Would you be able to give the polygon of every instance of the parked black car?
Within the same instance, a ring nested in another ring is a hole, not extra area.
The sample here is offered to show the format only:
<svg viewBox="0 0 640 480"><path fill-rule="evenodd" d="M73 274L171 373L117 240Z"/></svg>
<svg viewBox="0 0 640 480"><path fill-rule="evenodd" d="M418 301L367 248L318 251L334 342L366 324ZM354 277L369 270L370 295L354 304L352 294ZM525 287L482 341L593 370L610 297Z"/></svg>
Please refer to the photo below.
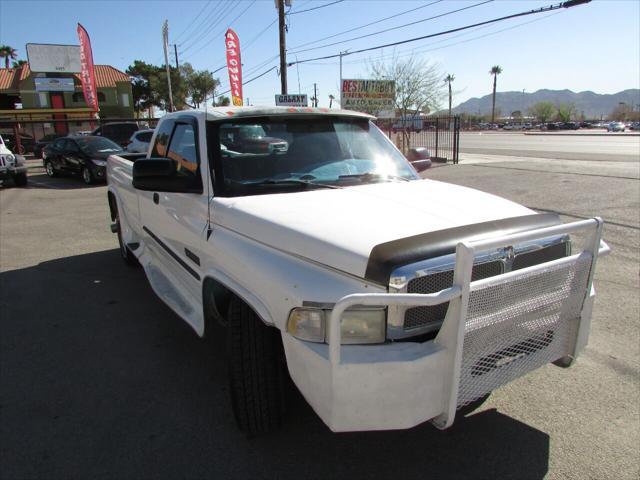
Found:
<svg viewBox="0 0 640 480"><path fill-rule="evenodd" d="M122 148L114 142L106 138L95 136L72 136L57 139L52 143L44 148L43 161L46 172L50 178L60 174L79 174L86 184L91 184L98 180L106 181L106 161L108 156L114 153L124 152Z"/></svg>
<svg viewBox="0 0 640 480"><path fill-rule="evenodd" d="M124 148L127 144L134 133L140 129L136 122L113 122L104 124L94 130L91 134L93 136L101 136L111 140Z"/></svg>
<svg viewBox="0 0 640 480"><path fill-rule="evenodd" d="M34 144L33 151L35 158L42 158L44 148L55 140L64 136L64 135L53 133L52 134L48 134L44 136Z"/></svg>

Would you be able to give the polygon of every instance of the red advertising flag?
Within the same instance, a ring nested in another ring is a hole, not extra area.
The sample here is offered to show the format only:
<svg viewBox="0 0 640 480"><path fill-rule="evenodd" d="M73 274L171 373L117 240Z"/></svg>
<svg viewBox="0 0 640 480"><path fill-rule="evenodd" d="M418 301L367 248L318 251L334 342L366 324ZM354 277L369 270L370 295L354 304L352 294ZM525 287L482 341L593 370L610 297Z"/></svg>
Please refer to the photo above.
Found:
<svg viewBox="0 0 640 480"><path fill-rule="evenodd" d="M88 106L97 112L98 110L98 105L96 81L91 45L89 35L82 25L78 23L77 31L80 44L80 59L81 69L80 76L85 100Z"/></svg>
<svg viewBox="0 0 640 480"><path fill-rule="evenodd" d="M227 62L232 100L232 104L235 106L243 106L242 77L242 72L239 40L237 35L232 29L228 29L225 35L225 45L227 58Z"/></svg>

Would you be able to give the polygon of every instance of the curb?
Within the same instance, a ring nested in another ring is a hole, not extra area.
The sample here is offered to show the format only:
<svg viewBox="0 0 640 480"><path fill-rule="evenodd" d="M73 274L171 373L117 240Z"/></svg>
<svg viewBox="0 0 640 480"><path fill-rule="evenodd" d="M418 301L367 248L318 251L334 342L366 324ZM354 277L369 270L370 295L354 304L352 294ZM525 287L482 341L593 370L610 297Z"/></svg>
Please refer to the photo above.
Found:
<svg viewBox="0 0 640 480"><path fill-rule="evenodd" d="M611 132L577 133L556 133L534 132L524 132L524 135L541 136L566 136L585 137L589 136L624 137L636 137L640 136L640 133L629 133L615 132Z"/></svg>

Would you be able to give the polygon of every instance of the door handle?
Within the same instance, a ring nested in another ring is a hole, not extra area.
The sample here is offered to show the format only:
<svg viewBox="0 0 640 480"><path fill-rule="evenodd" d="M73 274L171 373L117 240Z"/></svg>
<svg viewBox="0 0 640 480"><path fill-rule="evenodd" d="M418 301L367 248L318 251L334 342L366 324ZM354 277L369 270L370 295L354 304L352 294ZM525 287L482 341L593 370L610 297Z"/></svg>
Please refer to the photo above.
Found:
<svg viewBox="0 0 640 480"><path fill-rule="evenodd" d="M157 193L153 193L153 201L155 204L159 204L159 194Z"/></svg>

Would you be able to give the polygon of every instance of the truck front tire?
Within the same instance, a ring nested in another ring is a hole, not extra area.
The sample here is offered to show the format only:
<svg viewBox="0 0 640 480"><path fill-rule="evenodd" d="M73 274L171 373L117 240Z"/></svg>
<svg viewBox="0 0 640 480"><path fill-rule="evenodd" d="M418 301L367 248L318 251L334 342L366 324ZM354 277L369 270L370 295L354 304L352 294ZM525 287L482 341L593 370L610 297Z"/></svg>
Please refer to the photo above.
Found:
<svg viewBox="0 0 640 480"><path fill-rule="evenodd" d="M16 174L14 178L14 182L17 187L24 187L26 186L28 182L28 178L26 173L19 173L21 174Z"/></svg>
<svg viewBox="0 0 640 480"><path fill-rule="evenodd" d="M123 260L127 266L132 267L137 267L140 265L138 260L124 242L121 231L122 227L120 221L119 212L117 206L118 205L114 205L114 218L116 226L117 231L117 235L119 246L120 255Z"/></svg>
<svg viewBox="0 0 640 480"><path fill-rule="evenodd" d="M227 339L231 400L236 421L240 429L249 435L265 433L280 426L284 411L286 369L282 341L278 329L265 325L250 307L234 295L230 302L228 314Z"/></svg>

